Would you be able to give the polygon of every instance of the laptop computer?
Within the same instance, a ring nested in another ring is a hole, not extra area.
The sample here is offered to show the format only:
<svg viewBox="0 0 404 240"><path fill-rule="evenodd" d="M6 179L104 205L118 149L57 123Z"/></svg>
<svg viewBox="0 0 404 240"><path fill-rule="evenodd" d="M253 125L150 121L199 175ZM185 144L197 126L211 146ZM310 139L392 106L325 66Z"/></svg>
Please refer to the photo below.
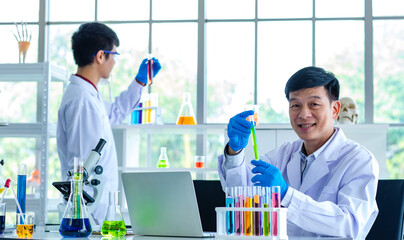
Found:
<svg viewBox="0 0 404 240"><path fill-rule="evenodd" d="M214 237L214 233L203 232L192 178L190 172L186 171L166 171L162 172L125 172L121 174L124 189L128 206L129 214L133 232L136 235L159 236L188 237Z"/></svg>

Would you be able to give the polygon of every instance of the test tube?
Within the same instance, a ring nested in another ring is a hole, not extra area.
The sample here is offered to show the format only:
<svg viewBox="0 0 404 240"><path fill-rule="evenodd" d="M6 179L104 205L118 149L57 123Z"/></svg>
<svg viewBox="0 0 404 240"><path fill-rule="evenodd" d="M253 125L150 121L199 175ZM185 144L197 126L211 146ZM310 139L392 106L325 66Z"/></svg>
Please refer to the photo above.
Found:
<svg viewBox="0 0 404 240"><path fill-rule="evenodd" d="M153 82L153 61L152 57L153 58L152 54L149 54L148 56L147 71L147 75L148 83L150 86Z"/></svg>
<svg viewBox="0 0 404 240"><path fill-rule="evenodd" d="M262 234L261 211L255 211L253 214L253 234L256 236L261 236ZM261 186L253 186L253 206L254 208L258 208L262 207L261 202Z"/></svg>
<svg viewBox="0 0 404 240"><path fill-rule="evenodd" d="M262 194L261 198L263 207L265 208L269 208L271 203L271 188L269 187L262 187ZM266 236L270 236L270 215L268 211L264 211L263 214L263 235Z"/></svg>
<svg viewBox="0 0 404 240"><path fill-rule="evenodd" d="M138 118L139 116L138 121L138 123L141 124L143 123L142 118L143 110L139 110ZM143 107L143 103L141 101L138 106L140 107L138 108L142 108Z"/></svg>
<svg viewBox="0 0 404 240"><path fill-rule="evenodd" d="M235 232L235 216L234 211L227 211L226 214L226 231L228 235L234 234ZM225 192L226 190L226 207L231 208L233 208L235 199L234 198L235 196L233 187L226 187Z"/></svg>
<svg viewBox="0 0 404 240"><path fill-rule="evenodd" d="M19 164L18 166L18 170L17 189L17 199L21 207L22 214L23 213L25 213L26 207L26 181L27 181L26 177L27 168L26 164ZM17 209L17 214L20 213L18 207Z"/></svg>
<svg viewBox="0 0 404 240"><path fill-rule="evenodd" d="M272 186L272 208L279 208L281 207L280 202L281 204L281 199L280 186ZM273 211L272 214L272 236L277 236L278 234L277 230L278 228L278 219L277 212Z"/></svg>
<svg viewBox="0 0 404 240"><path fill-rule="evenodd" d="M252 226L253 222L252 217L252 211L245 211L244 214L244 235L248 236L252 236ZM245 196L244 207L247 208L251 208L252 206L252 187L245 187L244 196Z"/></svg>
<svg viewBox="0 0 404 240"><path fill-rule="evenodd" d="M242 235L243 233L243 227L244 223L243 216L244 216L243 212L240 211L236 211L235 214L235 231L236 235ZM245 188L241 187L236 187L235 190L235 207L244 207L243 190Z"/></svg>

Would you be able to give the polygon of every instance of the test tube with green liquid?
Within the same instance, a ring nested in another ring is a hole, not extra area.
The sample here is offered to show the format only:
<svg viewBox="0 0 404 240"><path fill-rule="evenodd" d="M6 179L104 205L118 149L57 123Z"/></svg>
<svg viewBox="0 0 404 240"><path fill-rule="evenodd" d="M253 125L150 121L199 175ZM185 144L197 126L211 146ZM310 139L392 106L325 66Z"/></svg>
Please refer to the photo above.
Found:
<svg viewBox="0 0 404 240"><path fill-rule="evenodd" d="M249 119L251 123L252 121L252 125L251 129L253 145L254 152L254 156L255 160L259 160L260 159L258 149L256 138L255 123L254 118L253 120L253 116L249 116Z"/></svg>

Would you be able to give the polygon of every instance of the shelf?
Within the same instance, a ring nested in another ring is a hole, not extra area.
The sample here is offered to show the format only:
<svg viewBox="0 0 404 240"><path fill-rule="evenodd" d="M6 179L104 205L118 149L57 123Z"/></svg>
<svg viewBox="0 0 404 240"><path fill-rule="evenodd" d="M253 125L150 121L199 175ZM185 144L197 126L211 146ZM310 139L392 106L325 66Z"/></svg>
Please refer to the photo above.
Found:
<svg viewBox="0 0 404 240"><path fill-rule="evenodd" d="M134 125L124 124L120 124L122 125L117 125L112 128L114 129L119 130L124 130L133 131L136 133L160 134L205 134L203 133L212 134L223 134L225 129L227 128L227 124L215 124L193 125L185 125L165 124L161 125L153 124L138 124Z"/></svg>
<svg viewBox="0 0 404 240"><path fill-rule="evenodd" d="M48 63L32 63L28 64L0 64L0 82L42 82L44 77L50 69L51 77L51 82L66 82L69 76L68 72L65 70L56 66L52 65Z"/></svg>
<svg viewBox="0 0 404 240"><path fill-rule="evenodd" d="M40 123L11 123L6 126L0 126L0 136L3 137L31 137L41 135L42 131L42 124Z"/></svg>

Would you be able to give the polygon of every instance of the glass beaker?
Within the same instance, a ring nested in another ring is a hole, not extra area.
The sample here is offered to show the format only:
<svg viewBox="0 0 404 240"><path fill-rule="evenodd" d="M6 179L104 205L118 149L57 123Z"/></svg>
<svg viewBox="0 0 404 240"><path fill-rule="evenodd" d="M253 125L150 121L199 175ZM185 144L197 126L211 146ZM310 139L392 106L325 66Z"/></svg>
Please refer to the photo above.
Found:
<svg viewBox="0 0 404 240"><path fill-rule="evenodd" d="M107 210L107 214L103 222L101 230L101 234L106 237L121 237L125 235L126 233L126 228L123 217L121 211L118 198L119 198L119 191L112 191L114 192L109 192L109 205Z"/></svg>
<svg viewBox="0 0 404 240"><path fill-rule="evenodd" d="M191 102L191 94L187 92L186 91L183 95L183 101L180 110L177 120L177 125L194 125L198 124L196 122L195 116Z"/></svg>
<svg viewBox="0 0 404 240"><path fill-rule="evenodd" d="M16 232L19 238L31 238L33 234L34 230L34 216L35 216L33 212L29 212L31 213L18 213L17 215L17 219Z"/></svg>
<svg viewBox="0 0 404 240"><path fill-rule="evenodd" d="M6 203L0 203L0 234L2 234L4 232L5 228L5 224L6 208Z"/></svg>
<svg viewBox="0 0 404 240"><path fill-rule="evenodd" d="M59 233L64 237L87 237L91 234L92 230L86 206L83 197L83 162L81 159L74 157L74 173L73 178L71 181L71 191L66 207L59 230Z"/></svg>
<svg viewBox="0 0 404 240"><path fill-rule="evenodd" d="M166 147L161 147L161 152L159 158L159 160L157 166L159 168L169 168L169 164L168 159L166 152Z"/></svg>
<svg viewBox="0 0 404 240"><path fill-rule="evenodd" d="M204 168L205 156L195 156L195 168Z"/></svg>

